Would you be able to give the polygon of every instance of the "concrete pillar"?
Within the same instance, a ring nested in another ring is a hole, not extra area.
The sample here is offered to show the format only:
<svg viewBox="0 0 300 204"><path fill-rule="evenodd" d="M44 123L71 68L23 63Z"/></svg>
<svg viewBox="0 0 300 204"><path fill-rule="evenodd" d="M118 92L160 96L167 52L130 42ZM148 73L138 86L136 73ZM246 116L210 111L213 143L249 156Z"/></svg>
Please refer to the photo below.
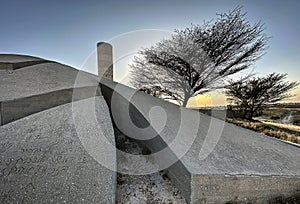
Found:
<svg viewBox="0 0 300 204"><path fill-rule="evenodd" d="M112 45L111 45L108 43L103 42L99 42L98 44L97 42L97 49L98 67L98 76L101 77L105 77L111 80L113 80L113 60Z"/></svg>

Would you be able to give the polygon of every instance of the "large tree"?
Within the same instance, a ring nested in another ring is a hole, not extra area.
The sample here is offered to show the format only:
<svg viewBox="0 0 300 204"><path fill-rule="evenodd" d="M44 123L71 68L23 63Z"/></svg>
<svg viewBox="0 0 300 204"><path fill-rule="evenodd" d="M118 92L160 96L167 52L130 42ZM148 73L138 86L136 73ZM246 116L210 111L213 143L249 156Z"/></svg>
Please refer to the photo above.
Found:
<svg viewBox="0 0 300 204"><path fill-rule="evenodd" d="M218 18L214 21L206 22L202 25L193 25L182 30L176 30L170 39L166 39L161 41L149 48L142 49L136 57L131 65L131 81L132 85L139 89L152 89L152 87L160 87L160 90L165 90L163 94L166 95L171 92L172 97L185 107L190 97L220 88L225 87L225 79L229 76L248 68L263 54L266 44L267 38L265 34L263 25L259 22L252 25L245 17L246 14L241 12L241 8L237 8L228 13L217 14Z"/></svg>
<svg viewBox="0 0 300 204"><path fill-rule="evenodd" d="M284 81L286 74L279 74L273 73L263 77L258 77L248 78L247 80L235 82L231 81L229 86L227 88L226 94L234 103L237 107L244 111L243 117L251 120L256 112L261 109L263 105L265 105L277 102L292 96L288 93L291 89L295 88L298 84L297 82L288 82Z"/></svg>

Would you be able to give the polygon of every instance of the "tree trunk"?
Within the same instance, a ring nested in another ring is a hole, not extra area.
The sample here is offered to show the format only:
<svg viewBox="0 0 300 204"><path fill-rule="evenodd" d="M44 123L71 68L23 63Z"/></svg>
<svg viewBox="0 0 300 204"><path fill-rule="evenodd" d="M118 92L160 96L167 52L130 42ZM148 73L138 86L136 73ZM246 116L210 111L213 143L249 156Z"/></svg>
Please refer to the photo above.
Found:
<svg viewBox="0 0 300 204"><path fill-rule="evenodd" d="M186 107L189 99L190 98L186 97L183 102L182 105L184 107Z"/></svg>
<svg viewBox="0 0 300 204"><path fill-rule="evenodd" d="M246 108L243 110L243 114L242 117L243 119L247 119L247 114L248 112Z"/></svg>
<svg viewBox="0 0 300 204"><path fill-rule="evenodd" d="M250 110L250 114L249 119L251 121L253 121L254 113L255 115L256 110L254 106L254 105L253 103Z"/></svg>
<svg viewBox="0 0 300 204"><path fill-rule="evenodd" d="M250 110L250 114L249 119L251 122L253 120L254 112L254 110Z"/></svg>

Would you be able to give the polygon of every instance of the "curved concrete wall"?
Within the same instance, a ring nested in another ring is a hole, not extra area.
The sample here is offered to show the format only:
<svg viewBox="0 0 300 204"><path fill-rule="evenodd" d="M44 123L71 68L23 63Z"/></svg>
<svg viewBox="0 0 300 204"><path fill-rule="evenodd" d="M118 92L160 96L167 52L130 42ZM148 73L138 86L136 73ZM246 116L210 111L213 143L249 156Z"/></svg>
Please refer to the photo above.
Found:
<svg viewBox="0 0 300 204"><path fill-rule="evenodd" d="M49 62L49 61L39 58L30 56L22 55L4 54L0 54L0 70L14 70L29 66L44 63Z"/></svg>
<svg viewBox="0 0 300 204"><path fill-rule="evenodd" d="M280 196L283 200L287 197L295 199L299 196L300 184L300 148L281 141L276 140L236 126L198 112L177 106L120 84L102 78L100 84L102 93L110 107L112 119L117 127L126 135L136 139L151 150L151 156L161 169L166 168L171 179L190 203L205 203L248 202L268 202Z"/></svg>
<svg viewBox="0 0 300 204"><path fill-rule="evenodd" d="M7 101L0 102L0 125L4 125L32 114L45 110L61 105L72 102L100 95L100 91L97 86L95 87L85 87L70 89L64 89L38 95L21 98ZM76 92L76 98L73 97Z"/></svg>
<svg viewBox="0 0 300 204"><path fill-rule="evenodd" d="M10 63L14 66L19 63L23 66L22 69L13 70L9 72L5 70L0 70L0 125L3 125L18 119L28 116L28 115L70 102L101 95L98 85L99 78L97 76L81 71L79 71L71 67L57 63L44 60L35 57L14 55L0 55L0 62L6 63ZM30 63L37 63L34 65Z"/></svg>

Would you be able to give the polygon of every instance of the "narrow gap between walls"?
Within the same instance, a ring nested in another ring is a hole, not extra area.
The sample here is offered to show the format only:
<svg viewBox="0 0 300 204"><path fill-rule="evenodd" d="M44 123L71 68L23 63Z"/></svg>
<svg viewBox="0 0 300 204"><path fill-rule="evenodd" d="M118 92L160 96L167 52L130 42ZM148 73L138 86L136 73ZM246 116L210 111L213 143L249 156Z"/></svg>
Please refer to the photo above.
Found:
<svg viewBox="0 0 300 204"><path fill-rule="evenodd" d="M160 203L173 204L186 204L185 200L176 187L172 184L170 180L164 172L163 170L159 172L147 175L130 175L126 174L118 173L117 178L117 183L116 202L119 204L123 204L127 203L134 204ZM148 151L140 147L137 142L124 135L115 127L114 128L115 135L116 141L116 145L118 150L132 154L138 155L142 155L148 152ZM118 169L121 168L129 168L128 165L133 165L137 168L143 166L156 165L146 157L142 157L141 161L134 163L123 155L121 156L117 157L117 161Z"/></svg>

